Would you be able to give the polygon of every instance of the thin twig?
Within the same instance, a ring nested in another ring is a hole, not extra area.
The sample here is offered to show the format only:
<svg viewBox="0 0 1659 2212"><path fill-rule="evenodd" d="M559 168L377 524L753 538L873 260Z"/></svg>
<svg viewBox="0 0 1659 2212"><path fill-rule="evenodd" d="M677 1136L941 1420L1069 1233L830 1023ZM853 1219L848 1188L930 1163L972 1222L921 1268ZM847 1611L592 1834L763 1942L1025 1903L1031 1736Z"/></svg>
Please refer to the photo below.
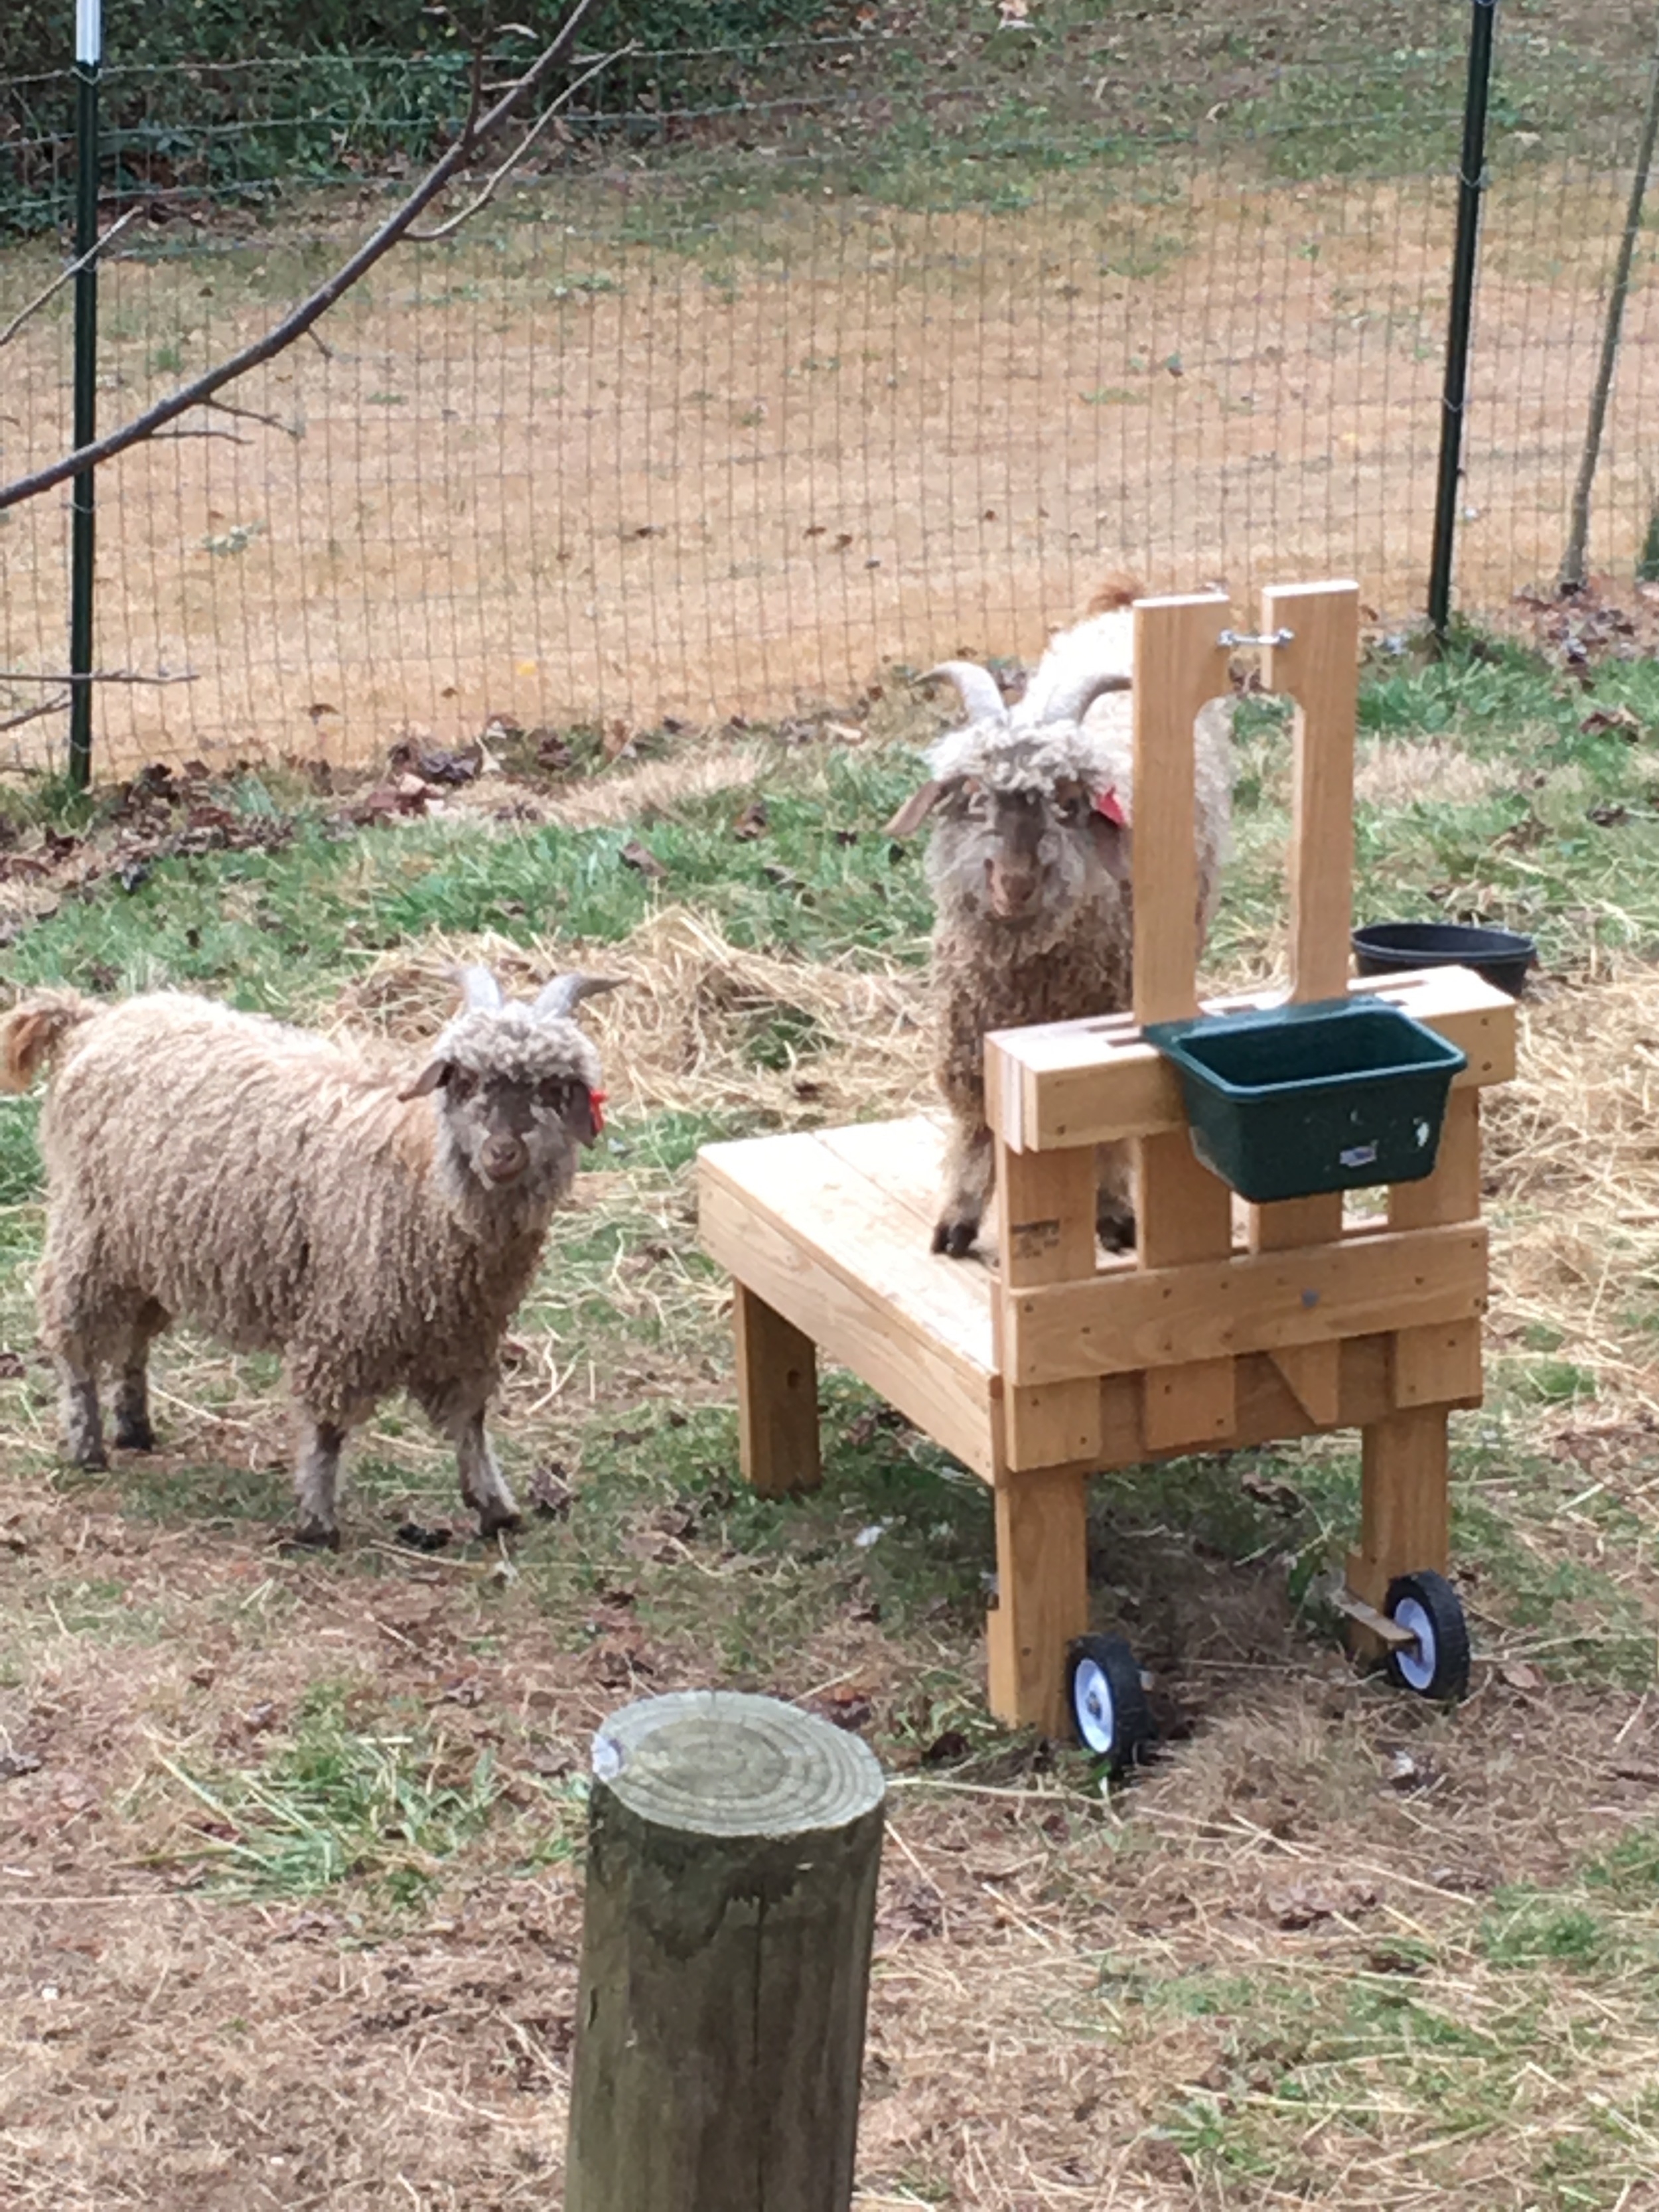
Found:
<svg viewBox="0 0 1659 2212"><path fill-rule="evenodd" d="M303 428L274 415L210 398L202 403L208 408L280 430L297 441L304 436Z"/></svg>
<svg viewBox="0 0 1659 2212"><path fill-rule="evenodd" d="M0 732L13 731L40 718L66 710L71 702L72 694L65 692L59 697L0 720Z"/></svg>
<svg viewBox="0 0 1659 2212"><path fill-rule="evenodd" d="M4 510L109 460L210 398L227 385L287 349L401 240L453 177L471 162L481 144L507 119L521 98L534 92L550 72L565 60L592 0L574 0L557 37L513 88L481 118L472 121L414 191L341 268L264 335L118 429L0 489L0 510Z"/></svg>
<svg viewBox="0 0 1659 2212"><path fill-rule="evenodd" d="M422 231L410 230L407 235L411 242L423 244L442 240L489 204L507 176L520 163L540 134L582 87L617 60L637 51L637 41L633 41L598 60L559 95L530 129L507 159L494 172L480 192L457 214L434 228Z"/></svg>
<svg viewBox="0 0 1659 2212"><path fill-rule="evenodd" d="M166 442L192 439L220 439L246 446L252 445L254 441L235 431L211 427L187 428L164 430L153 434L151 442Z"/></svg>
<svg viewBox="0 0 1659 2212"><path fill-rule="evenodd" d="M0 335L0 349L11 342L26 321L82 270L92 265L107 249L112 243L143 210L134 206L120 216L83 255L64 269L46 289L21 309Z"/></svg>
<svg viewBox="0 0 1659 2212"><path fill-rule="evenodd" d="M74 673L40 674L0 670L0 684L118 684L156 686L165 686L199 680L198 672L188 672L151 675L126 671Z"/></svg>

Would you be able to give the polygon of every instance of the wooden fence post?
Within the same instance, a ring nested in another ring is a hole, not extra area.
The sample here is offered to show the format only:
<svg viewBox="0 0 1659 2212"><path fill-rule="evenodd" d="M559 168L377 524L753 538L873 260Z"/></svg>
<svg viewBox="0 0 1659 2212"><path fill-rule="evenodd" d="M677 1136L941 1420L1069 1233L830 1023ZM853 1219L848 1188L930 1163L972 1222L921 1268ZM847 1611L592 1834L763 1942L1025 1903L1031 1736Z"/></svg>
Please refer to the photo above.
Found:
<svg viewBox="0 0 1659 2212"><path fill-rule="evenodd" d="M725 1692L688 1692L636 1703L608 1717L595 1740L565 2212L847 2212L850 2206L884 1785L876 1758L858 1738L777 1700Z"/></svg>

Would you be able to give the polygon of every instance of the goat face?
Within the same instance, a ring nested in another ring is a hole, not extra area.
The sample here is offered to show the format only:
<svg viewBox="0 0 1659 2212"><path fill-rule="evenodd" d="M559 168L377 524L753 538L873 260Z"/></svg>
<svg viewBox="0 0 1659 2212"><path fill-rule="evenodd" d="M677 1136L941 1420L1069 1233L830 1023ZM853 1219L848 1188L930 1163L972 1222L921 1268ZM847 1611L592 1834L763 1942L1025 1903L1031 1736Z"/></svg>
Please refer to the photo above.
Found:
<svg viewBox="0 0 1659 2212"><path fill-rule="evenodd" d="M406 1098L434 1094L437 1103L441 1152L451 1176L473 1194L502 1194L517 1206L535 1212L558 1204L571 1188L581 1147L595 1141L603 1127L599 1066L595 1050L571 1018L577 1001L588 992L612 987L605 979L567 976L548 986L532 1006L510 1003L483 970L468 970L462 975L468 1006L438 1038L428 1064L402 1095Z"/></svg>
<svg viewBox="0 0 1659 2212"><path fill-rule="evenodd" d="M451 1060L440 1083L441 1120L447 1151L486 1191L514 1189L557 1203L571 1187L581 1148L599 1134L599 1110L592 1091L575 1074L482 1072Z"/></svg>
<svg viewBox="0 0 1659 2212"><path fill-rule="evenodd" d="M993 926L1035 950L1063 936L1081 908L1097 904L1128 878L1130 849L1127 813L1117 792L1077 772L1088 763L1073 723L1019 735L994 726L954 772L924 784L889 827L904 835L933 813L936 822L928 857L928 874L941 905Z"/></svg>

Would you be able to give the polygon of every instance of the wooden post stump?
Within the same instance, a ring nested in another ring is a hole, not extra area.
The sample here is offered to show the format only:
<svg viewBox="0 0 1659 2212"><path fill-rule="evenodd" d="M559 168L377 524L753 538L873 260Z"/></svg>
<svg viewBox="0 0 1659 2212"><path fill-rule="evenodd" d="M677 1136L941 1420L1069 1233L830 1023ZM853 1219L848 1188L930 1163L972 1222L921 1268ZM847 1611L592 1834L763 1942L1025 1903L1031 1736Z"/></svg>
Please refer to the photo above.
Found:
<svg viewBox="0 0 1659 2212"><path fill-rule="evenodd" d="M772 1698L699 1691L649 1699L612 1714L596 1737L565 2206L568 2212L847 2212L851 2202L863 2040L885 1785L875 1757L858 1738Z"/></svg>

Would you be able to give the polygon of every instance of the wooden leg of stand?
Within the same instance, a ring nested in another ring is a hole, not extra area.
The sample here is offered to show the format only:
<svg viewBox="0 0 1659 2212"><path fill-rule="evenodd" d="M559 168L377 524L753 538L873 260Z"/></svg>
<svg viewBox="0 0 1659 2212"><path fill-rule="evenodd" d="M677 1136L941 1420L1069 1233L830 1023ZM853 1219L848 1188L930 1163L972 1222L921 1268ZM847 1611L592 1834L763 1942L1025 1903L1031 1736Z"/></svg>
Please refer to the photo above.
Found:
<svg viewBox="0 0 1659 2212"><path fill-rule="evenodd" d="M746 1287L734 1285L734 1322L742 1473L762 1495L775 1496L817 1486L821 1478L815 1347L812 1342Z"/></svg>

